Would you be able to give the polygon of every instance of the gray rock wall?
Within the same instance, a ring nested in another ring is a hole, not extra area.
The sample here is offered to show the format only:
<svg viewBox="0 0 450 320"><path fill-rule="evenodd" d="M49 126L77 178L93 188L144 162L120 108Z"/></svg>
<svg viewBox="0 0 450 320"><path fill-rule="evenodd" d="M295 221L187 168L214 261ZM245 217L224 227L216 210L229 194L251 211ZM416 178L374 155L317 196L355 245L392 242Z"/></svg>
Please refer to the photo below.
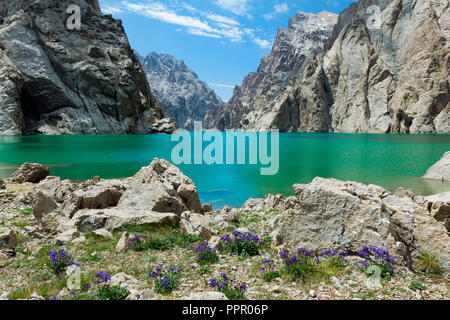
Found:
<svg viewBox="0 0 450 320"><path fill-rule="evenodd" d="M115 20L109 15L102 15L97 0L81 0L77 1L23 0L16 1L0 0L0 56L2 63L0 70L0 78L7 80L0 83L0 135L35 134L100 134L145 133L152 131L152 124L164 117L161 108L152 94L139 61L130 46L120 20ZM79 5L81 9L81 30L70 30L65 26L70 14L66 13L68 7L73 4Z"/></svg>

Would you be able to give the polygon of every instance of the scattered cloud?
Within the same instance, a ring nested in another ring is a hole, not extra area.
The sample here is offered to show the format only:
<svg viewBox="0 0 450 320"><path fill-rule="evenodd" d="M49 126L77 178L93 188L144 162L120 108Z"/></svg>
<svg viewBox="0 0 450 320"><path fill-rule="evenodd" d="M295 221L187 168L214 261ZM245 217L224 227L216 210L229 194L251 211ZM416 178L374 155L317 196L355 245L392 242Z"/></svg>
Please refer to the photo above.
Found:
<svg viewBox="0 0 450 320"><path fill-rule="evenodd" d="M271 43L267 40L262 39L258 38L254 38L252 41L256 44L261 48L263 49L267 49L271 47Z"/></svg>
<svg viewBox="0 0 450 320"><path fill-rule="evenodd" d="M269 20L270 20L276 17L277 15L282 14L289 12L289 7L286 2L283 3L274 5L273 10L271 13L265 14L263 15L264 19Z"/></svg>
<svg viewBox="0 0 450 320"><path fill-rule="evenodd" d="M210 14L206 16L208 19L216 22L225 24L226 25L240 25L239 22L235 21L234 19L219 15L211 14Z"/></svg>
<svg viewBox="0 0 450 320"><path fill-rule="evenodd" d="M225 88L233 88L236 86L234 85L221 84L213 83L209 83L210 86Z"/></svg>
<svg viewBox="0 0 450 320"><path fill-rule="evenodd" d="M169 1L155 0L124 0L119 3L112 5L106 5L102 7L103 12L107 13L116 14L127 12L174 25L178 27L176 30L197 36L227 40L231 42L240 43L248 42L253 43L264 49L270 48L270 43L266 40L261 39L261 34L258 38L259 31L242 25L239 17L235 16L229 16L210 11L206 12L198 9L187 3L182 0L173 0ZM249 17L249 8L248 3L254 0L215 0L215 4L226 10L230 11L236 15ZM280 5L277 9L279 12L285 10L284 6Z"/></svg>
<svg viewBox="0 0 450 320"><path fill-rule="evenodd" d="M248 5L249 0L215 0L215 4L222 8L222 9L227 10L237 15L242 16L246 16L250 17L251 15L248 13L250 9Z"/></svg>
<svg viewBox="0 0 450 320"><path fill-rule="evenodd" d="M123 12L123 10L121 8L112 6L111 5L107 5L103 7L102 8L102 12L105 14L118 14Z"/></svg>

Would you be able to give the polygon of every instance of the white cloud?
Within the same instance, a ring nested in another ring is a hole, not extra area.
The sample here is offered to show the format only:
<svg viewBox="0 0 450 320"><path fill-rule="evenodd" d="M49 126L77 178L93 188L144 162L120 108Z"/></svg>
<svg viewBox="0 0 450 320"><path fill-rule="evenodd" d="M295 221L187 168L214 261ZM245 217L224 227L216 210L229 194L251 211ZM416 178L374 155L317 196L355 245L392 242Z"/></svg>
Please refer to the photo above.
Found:
<svg viewBox="0 0 450 320"><path fill-rule="evenodd" d="M275 18L275 16L289 12L289 8L286 2L285 3L274 5L273 10L273 12L266 14L263 15L263 16L266 20L270 20L274 18Z"/></svg>
<svg viewBox="0 0 450 320"><path fill-rule="evenodd" d="M256 44L261 48L263 49L267 49L271 47L271 43L267 40L262 39L258 38L254 38L252 41Z"/></svg>
<svg viewBox="0 0 450 320"><path fill-rule="evenodd" d="M248 4L249 0L217 0L215 1L216 5L217 5L223 9L230 11L235 14L237 15L244 16L249 16L248 12L249 8Z"/></svg>
<svg viewBox="0 0 450 320"><path fill-rule="evenodd" d="M231 18L219 15L211 14L207 15L207 17L208 19L213 21L216 22L228 25L241 25L237 21Z"/></svg>
<svg viewBox="0 0 450 320"><path fill-rule="evenodd" d="M218 87L227 88L234 88L235 86L235 85L219 84L213 83L209 83L210 86Z"/></svg>
<svg viewBox="0 0 450 320"><path fill-rule="evenodd" d="M288 7L287 3L284 3L276 5L274 7L274 12L277 14L287 13L289 11L289 7Z"/></svg>
<svg viewBox="0 0 450 320"><path fill-rule="evenodd" d="M110 5L105 5L107 6L102 7L102 12L105 14L118 14L124 12L118 7L114 7Z"/></svg>
<svg viewBox="0 0 450 320"><path fill-rule="evenodd" d="M143 15L160 21L182 26L190 28L194 28L205 32L212 33L219 33L219 30L217 30L212 27L206 22L199 19L188 16L179 15L173 11L166 8L163 4L156 2L148 4L135 4L124 1L123 4L126 8L132 11L137 14Z"/></svg>

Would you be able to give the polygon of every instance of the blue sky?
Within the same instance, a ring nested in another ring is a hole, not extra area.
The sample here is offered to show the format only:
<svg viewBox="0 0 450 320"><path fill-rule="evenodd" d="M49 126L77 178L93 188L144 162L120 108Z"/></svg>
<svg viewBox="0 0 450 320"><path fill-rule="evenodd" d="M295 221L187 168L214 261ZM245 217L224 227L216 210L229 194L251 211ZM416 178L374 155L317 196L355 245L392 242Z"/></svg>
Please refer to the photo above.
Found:
<svg viewBox="0 0 450 320"><path fill-rule="evenodd" d="M269 54L278 29L287 27L289 19L299 11L316 13L324 10L337 13L348 7L353 0L301 0L293 1L271 0L125 0L99 0L103 13L110 13L116 18L121 18L131 45L138 52L143 55L153 52L169 54L181 59L225 101L231 97L235 85L240 85L243 79L249 72L256 71L263 56Z"/></svg>

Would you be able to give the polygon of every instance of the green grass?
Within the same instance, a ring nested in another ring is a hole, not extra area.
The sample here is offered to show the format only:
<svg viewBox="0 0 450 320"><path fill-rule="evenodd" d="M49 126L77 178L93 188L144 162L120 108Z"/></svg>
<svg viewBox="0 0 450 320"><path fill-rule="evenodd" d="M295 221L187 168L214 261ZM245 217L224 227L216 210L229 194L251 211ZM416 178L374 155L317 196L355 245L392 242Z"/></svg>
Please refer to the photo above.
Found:
<svg viewBox="0 0 450 320"><path fill-rule="evenodd" d="M19 287L15 289L8 295L8 300L13 300L26 299L30 297L32 293L32 291L29 287L23 288L25 287Z"/></svg>
<svg viewBox="0 0 450 320"><path fill-rule="evenodd" d="M419 256L417 266L418 270L425 273L429 275L441 275L443 271L442 272L441 262L440 258L436 255L432 253L426 252L424 252Z"/></svg>
<svg viewBox="0 0 450 320"><path fill-rule="evenodd" d="M423 283L416 280L414 280L410 283L409 288L413 291L423 291L427 289Z"/></svg>
<svg viewBox="0 0 450 320"><path fill-rule="evenodd" d="M31 216L33 212L33 208L26 208L24 209L16 209L17 212L26 216Z"/></svg>
<svg viewBox="0 0 450 320"><path fill-rule="evenodd" d="M140 252L152 249L153 250L166 251L175 247L184 248L190 248L200 239L195 235L181 235L178 228L171 226L163 226L157 227L150 225L140 225L138 226L128 226L123 230L137 235L140 240L138 243L133 246L133 250Z"/></svg>

